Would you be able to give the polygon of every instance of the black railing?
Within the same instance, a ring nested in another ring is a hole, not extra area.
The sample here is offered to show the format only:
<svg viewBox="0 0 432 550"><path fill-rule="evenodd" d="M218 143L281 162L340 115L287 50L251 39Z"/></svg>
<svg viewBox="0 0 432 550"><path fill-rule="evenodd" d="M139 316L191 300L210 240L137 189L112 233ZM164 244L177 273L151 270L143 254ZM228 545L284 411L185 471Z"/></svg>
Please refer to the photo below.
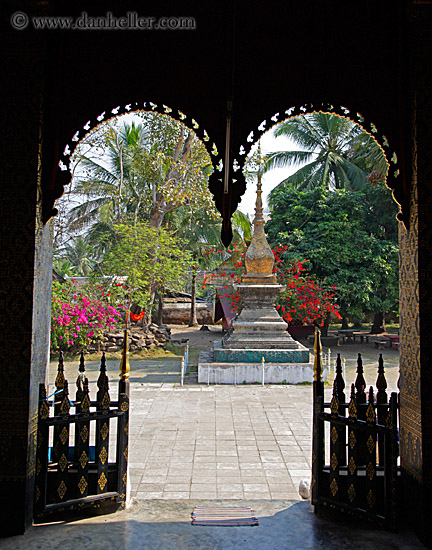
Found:
<svg viewBox="0 0 432 550"><path fill-rule="evenodd" d="M344 384L340 358L338 354L336 373L331 402L324 403L324 385L321 379L322 367L320 357L320 340L317 332L315 347L315 362L312 471L312 503L317 511L324 507L346 511L357 516L366 517L385 526L389 530L396 530L397 521L396 512L397 508L399 468L397 463L399 454L398 433L398 393L392 393L388 401L382 354L379 358L376 400L372 386L366 396L362 360L359 353L357 364L357 380L351 387L350 401L345 403Z"/></svg>
<svg viewBox="0 0 432 550"><path fill-rule="evenodd" d="M48 515L56 512L108 505L124 506L126 501L129 417L129 391L128 368L122 368L128 362L124 352L127 347L127 338L125 334L125 344L120 376L118 401L112 403L109 392L109 383L106 371L105 354L102 355L99 377L97 383L98 389L96 401L90 400L88 379L85 375L84 355L81 356L77 386L76 398L73 402L69 396L68 382L65 378L62 353L60 356L54 394L48 397L45 385L40 384L34 510L34 518L36 522L45 521ZM115 462L110 462L111 452L115 458Z"/></svg>

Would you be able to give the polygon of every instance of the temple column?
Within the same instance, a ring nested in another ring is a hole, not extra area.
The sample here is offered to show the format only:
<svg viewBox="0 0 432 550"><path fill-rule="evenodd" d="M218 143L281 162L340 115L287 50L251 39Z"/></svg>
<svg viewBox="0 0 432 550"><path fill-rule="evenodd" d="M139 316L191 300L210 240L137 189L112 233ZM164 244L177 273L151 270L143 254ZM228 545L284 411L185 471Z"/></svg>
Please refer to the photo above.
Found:
<svg viewBox="0 0 432 550"><path fill-rule="evenodd" d="M414 21L416 44L412 57L413 61L412 124L410 139L412 150L412 159L409 228L400 225L400 322L401 345L400 358L400 446L404 493L402 503L405 508L404 515L411 515L412 524L417 530L425 545L431 545L432 527L430 520L432 513L432 301L432 226L431 222L432 200L432 165L431 161L432 125L432 103L430 89L432 74L430 55L432 48L431 20L424 18L419 5L419 13Z"/></svg>
<svg viewBox="0 0 432 550"><path fill-rule="evenodd" d="M32 519L34 474L35 468L35 442L37 419L39 382L44 382L48 357L52 267L51 252L52 242L50 228L41 224L41 191L40 170L43 76L40 44L13 31L8 36L8 55L4 57L5 72L9 75L8 84L3 90L6 94L1 103L3 109L2 118L3 145L0 164L2 198L0 205L0 338L1 375L0 392L0 536L22 534Z"/></svg>

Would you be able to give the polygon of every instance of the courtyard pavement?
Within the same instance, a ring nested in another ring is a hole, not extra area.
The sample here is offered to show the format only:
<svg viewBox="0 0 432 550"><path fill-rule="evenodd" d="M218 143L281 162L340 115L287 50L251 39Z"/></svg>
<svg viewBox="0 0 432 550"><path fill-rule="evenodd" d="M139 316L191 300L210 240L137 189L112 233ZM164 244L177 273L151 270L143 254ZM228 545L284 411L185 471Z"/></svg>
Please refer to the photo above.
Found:
<svg viewBox="0 0 432 550"><path fill-rule="evenodd" d="M312 385L244 385L230 386L197 384L195 372L187 376L184 387L180 386L180 358L163 358L150 360L130 360L131 400L129 462L131 496L140 499L246 499L299 500L298 486L301 479L310 479L312 419ZM354 383L357 353L362 351L367 385L375 385L378 352L369 344L362 346L346 344L337 349L346 359L347 398L349 398L349 383ZM389 391L395 391L398 375L398 352L390 349L383 350ZM108 360L107 365L112 399L116 399L119 360ZM91 395L95 396L99 362L91 362L86 365ZM78 364L66 363L66 375L71 389L76 378ZM49 375L51 393L56 373L56 364L52 362ZM334 372L331 371L326 391L329 400Z"/></svg>

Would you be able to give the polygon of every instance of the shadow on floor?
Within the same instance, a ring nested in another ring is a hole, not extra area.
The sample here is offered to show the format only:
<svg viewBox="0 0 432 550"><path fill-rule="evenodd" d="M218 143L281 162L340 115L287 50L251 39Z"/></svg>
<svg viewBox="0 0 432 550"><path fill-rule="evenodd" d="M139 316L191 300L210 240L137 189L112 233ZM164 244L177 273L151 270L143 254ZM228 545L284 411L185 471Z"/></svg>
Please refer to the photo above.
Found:
<svg viewBox="0 0 432 550"><path fill-rule="evenodd" d="M223 550L292 550L326 549L347 550L367 550L371 549L388 550L411 550L424 548L415 535L408 533L391 534L367 524L360 526L358 522L345 522L322 518L315 515L309 502L272 501L244 501L237 503L230 501L191 501L135 500L127 511L64 523L36 526L21 537L14 537L0 541L1 550L29 550L46 548L66 550L86 549L97 550L137 550L141 549L162 550L172 549ZM190 514L194 506L251 506L256 512L260 525L255 527L208 527L190 526Z"/></svg>

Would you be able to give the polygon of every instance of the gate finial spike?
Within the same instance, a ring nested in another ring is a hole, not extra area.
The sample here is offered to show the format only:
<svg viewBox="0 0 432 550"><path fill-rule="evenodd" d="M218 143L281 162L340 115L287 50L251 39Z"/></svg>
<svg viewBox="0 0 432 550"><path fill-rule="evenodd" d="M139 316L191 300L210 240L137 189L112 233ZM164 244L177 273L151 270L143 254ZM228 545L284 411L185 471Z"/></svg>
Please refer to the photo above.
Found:
<svg viewBox="0 0 432 550"><path fill-rule="evenodd" d="M360 352L358 355L357 366L357 376L355 382L355 386L357 390L357 398L364 395L364 401L365 401L366 397L364 394L366 386L366 382L363 375L364 370L363 369L363 365L362 360ZM363 402L363 398L361 397L360 401Z"/></svg>
<svg viewBox="0 0 432 550"><path fill-rule="evenodd" d="M331 404L330 408L333 415L338 415L339 405L337 393L337 382L335 379L333 385L333 390L332 395Z"/></svg>
<svg viewBox="0 0 432 550"><path fill-rule="evenodd" d="M69 414L71 403L69 399L69 395L68 382L66 379L64 382L63 392L63 396L60 407L60 415L65 416Z"/></svg>
<svg viewBox="0 0 432 550"><path fill-rule="evenodd" d="M355 391L355 386L353 383L351 386L351 391L350 400L348 408L348 415L351 420L356 419L357 417L357 405Z"/></svg>
<svg viewBox="0 0 432 550"><path fill-rule="evenodd" d="M337 387L337 391L338 399L340 403L344 403L345 401L345 396L344 392L345 386L345 382L343 376L342 361L341 363L340 353L337 354L336 365L336 373L335 380Z"/></svg>
<svg viewBox="0 0 432 550"><path fill-rule="evenodd" d="M120 372L119 376L122 380L126 380L129 376L130 369L129 358L129 349L128 336L128 332L125 328L124 333L122 352L122 356L120 366Z"/></svg>
<svg viewBox="0 0 432 550"><path fill-rule="evenodd" d="M322 359L321 354L322 348L320 334L321 334L318 326L315 330L315 334L314 353L315 354L314 361L314 381L318 382L322 382L322 375L323 371L322 364Z"/></svg>
<svg viewBox="0 0 432 550"><path fill-rule="evenodd" d="M108 387L108 378L106 372L106 361L105 352L102 353L100 368L100 373L97 382L97 386L99 390L100 391L101 391L106 387Z"/></svg>
<svg viewBox="0 0 432 550"><path fill-rule="evenodd" d="M64 352L60 351L58 367L57 375L55 381L55 385L57 389L57 390L65 388L64 387L65 378L64 373L64 368L63 353Z"/></svg>
<svg viewBox="0 0 432 550"><path fill-rule="evenodd" d="M85 360L84 353L85 352L81 351L80 358L79 371L80 373L84 373L85 371Z"/></svg>
<svg viewBox="0 0 432 550"><path fill-rule="evenodd" d="M85 352L81 351L80 358L79 371L78 376L76 382L77 389L76 396L76 401L81 401L81 400L83 396L83 384L86 378L85 375L85 360L84 353Z"/></svg>

